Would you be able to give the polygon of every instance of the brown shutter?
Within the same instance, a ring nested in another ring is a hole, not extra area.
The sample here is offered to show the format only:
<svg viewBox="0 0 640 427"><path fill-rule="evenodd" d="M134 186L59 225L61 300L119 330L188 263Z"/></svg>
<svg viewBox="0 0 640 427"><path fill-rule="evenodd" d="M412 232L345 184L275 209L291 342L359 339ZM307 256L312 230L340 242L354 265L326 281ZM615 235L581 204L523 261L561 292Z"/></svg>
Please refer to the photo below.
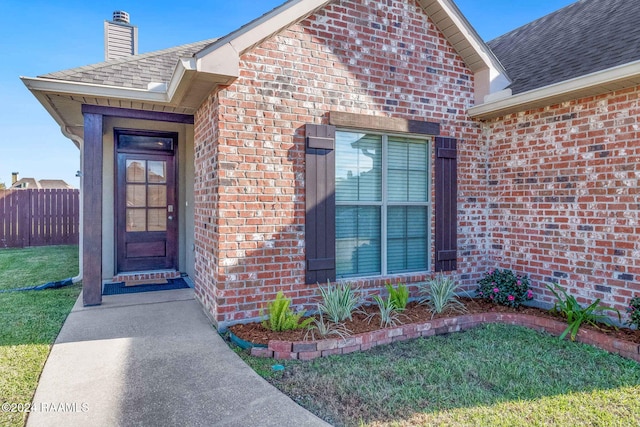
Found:
<svg viewBox="0 0 640 427"><path fill-rule="evenodd" d="M436 228L435 235L435 249L436 259L435 270L439 272L456 270L457 252L457 159L456 140L451 138L436 137L435 192L435 224Z"/></svg>
<svg viewBox="0 0 640 427"><path fill-rule="evenodd" d="M307 124L305 129L306 139L306 207L305 230L306 258L306 280L307 284L323 283L329 280L334 281L336 277L335 244L335 142L336 127L329 125L317 125Z"/></svg>

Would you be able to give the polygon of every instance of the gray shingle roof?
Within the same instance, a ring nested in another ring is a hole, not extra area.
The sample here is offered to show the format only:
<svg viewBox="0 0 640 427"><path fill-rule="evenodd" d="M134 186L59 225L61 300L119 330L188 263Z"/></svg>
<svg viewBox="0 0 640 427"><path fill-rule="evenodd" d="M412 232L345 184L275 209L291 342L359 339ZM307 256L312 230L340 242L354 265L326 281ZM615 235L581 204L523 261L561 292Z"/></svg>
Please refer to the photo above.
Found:
<svg viewBox="0 0 640 427"><path fill-rule="evenodd" d="M95 84L131 88L147 89L147 85L151 82L160 83L169 81L179 58L184 57L190 57L208 45L212 43L217 39L210 39L203 41L179 46L129 57L42 75L39 77L61 80Z"/></svg>
<svg viewBox="0 0 640 427"><path fill-rule="evenodd" d="M640 59L640 3L636 0L582 0L488 42L490 48L502 63L513 82L510 87L514 94L523 92L632 62Z"/></svg>

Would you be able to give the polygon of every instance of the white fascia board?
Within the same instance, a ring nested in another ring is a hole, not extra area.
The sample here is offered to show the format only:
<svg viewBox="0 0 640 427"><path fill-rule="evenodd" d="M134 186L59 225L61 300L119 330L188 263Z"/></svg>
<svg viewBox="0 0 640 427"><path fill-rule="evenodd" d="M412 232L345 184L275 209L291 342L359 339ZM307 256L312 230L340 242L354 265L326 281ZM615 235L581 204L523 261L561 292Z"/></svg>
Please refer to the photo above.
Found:
<svg viewBox="0 0 640 427"><path fill-rule="evenodd" d="M129 88L91 84L78 82L63 81L54 79L21 77L22 81L32 92L36 91L71 95L88 96L93 96L103 98L111 98L160 103L168 103L169 100L166 92L149 91L145 89Z"/></svg>
<svg viewBox="0 0 640 427"><path fill-rule="evenodd" d="M196 54L195 57L199 59L214 52L223 45L229 44L233 47L235 51L241 54L251 47L274 34L294 22L296 22L318 9L331 2L331 0L290 0L259 18L221 38Z"/></svg>
<svg viewBox="0 0 640 427"><path fill-rule="evenodd" d="M527 108L528 105L549 99L557 98L563 95L570 99L572 94L578 93L584 90L593 89L606 84L636 78L640 79L640 61L636 61L631 63L596 72L583 76L511 96L509 97L486 103L473 107L468 110L468 114L472 117L476 118L495 117L495 116L520 111Z"/></svg>
<svg viewBox="0 0 640 427"><path fill-rule="evenodd" d="M180 58L175 68L170 81L167 86L167 99L173 99L186 73L190 71L196 71L197 64L195 58Z"/></svg>
<svg viewBox="0 0 640 427"><path fill-rule="evenodd" d="M252 47L282 30L293 23L297 22L331 2L331 0L290 0L268 13L220 39L194 55L197 61L197 71L205 72L232 77L237 77L239 73L239 57Z"/></svg>
<svg viewBox="0 0 640 427"><path fill-rule="evenodd" d="M240 56L239 52L229 43L227 43L217 47L215 50L206 55L195 58L197 71L222 76L226 76L230 78L237 78L240 72L239 68Z"/></svg>
<svg viewBox="0 0 640 427"><path fill-rule="evenodd" d="M511 82L503 66L462 13L452 0L436 0L440 6L450 18L456 26L461 34L465 37L472 47L482 59L490 70L490 79L491 93L505 89Z"/></svg>

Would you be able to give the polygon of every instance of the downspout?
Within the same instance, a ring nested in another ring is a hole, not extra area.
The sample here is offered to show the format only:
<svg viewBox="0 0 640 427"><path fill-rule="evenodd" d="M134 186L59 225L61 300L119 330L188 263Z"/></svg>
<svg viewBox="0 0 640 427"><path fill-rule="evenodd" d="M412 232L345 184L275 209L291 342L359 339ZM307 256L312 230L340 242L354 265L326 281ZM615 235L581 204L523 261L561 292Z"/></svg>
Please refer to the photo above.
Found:
<svg viewBox="0 0 640 427"><path fill-rule="evenodd" d="M486 204L484 208L485 222L484 255L484 267L486 271L491 265L491 257L490 253L491 243L493 236L490 218L491 214L492 198L491 188L488 184L491 176L491 164L490 160L491 148L491 126L488 121L480 121L482 126L483 149L485 173L484 175L485 183L484 188L486 189L485 198L485 202Z"/></svg>

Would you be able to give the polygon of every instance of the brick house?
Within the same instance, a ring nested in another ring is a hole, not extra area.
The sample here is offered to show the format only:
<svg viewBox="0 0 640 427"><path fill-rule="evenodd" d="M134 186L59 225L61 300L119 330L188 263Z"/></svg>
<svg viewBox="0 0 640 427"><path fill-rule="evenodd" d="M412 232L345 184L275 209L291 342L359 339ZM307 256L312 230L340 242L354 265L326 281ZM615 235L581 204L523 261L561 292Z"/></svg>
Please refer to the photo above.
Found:
<svg viewBox="0 0 640 427"><path fill-rule="evenodd" d="M313 308L319 283L350 279L372 295L381 291L386 281L422 282L436 271L447 272L470 290L489 267L511 268L532 278L540 302L551 302L543 284L553 279L587 300L597 297L621 308L640 288L639 189L637 126L640 67L637 39L632 2L582 0L485 45L451 0L291 0L225 37L22 80L82 151L84 304L101 304L101 283L140 273L168 277L187 273L195 282L196 297L219 328L258 318L260 309L282 289L299 308ZM629 30L602 37L612 25Z"/></svg>

